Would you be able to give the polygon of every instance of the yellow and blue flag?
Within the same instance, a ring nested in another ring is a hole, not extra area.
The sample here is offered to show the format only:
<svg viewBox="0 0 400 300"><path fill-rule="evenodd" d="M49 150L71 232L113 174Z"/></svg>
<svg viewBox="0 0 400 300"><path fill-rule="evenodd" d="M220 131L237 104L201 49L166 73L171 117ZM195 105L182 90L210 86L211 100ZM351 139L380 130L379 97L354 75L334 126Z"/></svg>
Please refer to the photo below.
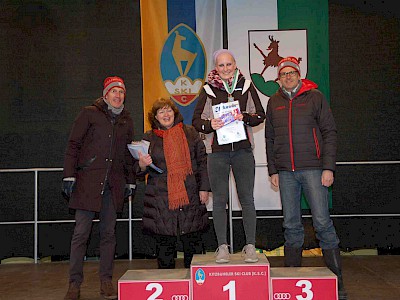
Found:
<svg viewBox="0 0 400 300"><path fill-rule="evenodd" d="M155 100L160 97L172 98L177 104L184 118L184 123L191 124L195 101L202 88L206 76L213 66L210 58L215 50L222 48L222 1L208 0L141 0L141 10L143 83L144 113L148 111ZM149 124L145 124L148 130Z"/></svg>

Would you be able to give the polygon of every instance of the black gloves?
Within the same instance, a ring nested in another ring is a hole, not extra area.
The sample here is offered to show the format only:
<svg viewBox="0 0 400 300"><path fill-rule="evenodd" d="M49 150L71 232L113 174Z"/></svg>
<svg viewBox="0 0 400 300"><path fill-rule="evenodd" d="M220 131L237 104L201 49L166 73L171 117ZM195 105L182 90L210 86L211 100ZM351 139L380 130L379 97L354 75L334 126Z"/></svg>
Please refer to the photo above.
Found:
<svg viewBox="0 0 400 300"><path fill-rule="evenodd" d="M127 199L130 195L133 198L135 194L136 188L136 184L126 184L125 186L124 195L124 199Z"/></svg>
<svg viewBox="0 0 400 300"><path fill-rule="evenodd" d="M73 177L69 177L63 179L61 190L62 196L68 201L69 201L75 186L75 178Z"/></svg>
<svg viewBox="0 0 400 300"><path fill-rule="evenodd" d="M61 190L62 195L68 202L70 198L75 187L75 178L73 177L69 177L63 179ZM136 185L134 184L126 184L125 186L124 195L124 199L126 199L130 196L134 197L136 189Z"/></svg>

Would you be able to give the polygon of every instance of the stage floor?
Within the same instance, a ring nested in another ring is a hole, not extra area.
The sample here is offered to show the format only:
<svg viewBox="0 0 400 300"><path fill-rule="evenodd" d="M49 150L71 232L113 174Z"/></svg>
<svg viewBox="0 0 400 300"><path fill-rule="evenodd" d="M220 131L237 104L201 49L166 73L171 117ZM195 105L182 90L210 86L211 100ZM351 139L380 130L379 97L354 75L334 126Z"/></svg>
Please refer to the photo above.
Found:
<svg viewBox="0 0 400 300"><path fill-rule="evenodd" d="M0 264L0 299L26 300L50 300L63 299L68 287L68 261L63 262L52 262L35 264L29 263L20 263ZM350 300L400 300L400 255L349 256L342 256L344 281ZM87 300L103 299L99 294L98 261L87 261L84 268L85 280L81 288L81 300ZM115 288L119 279L127 270L138 269L154 269L158 267L155 259L136 259L132 260L115 260L114 278ZM303 266L324 266L322 257L304 257ZM268 257L271 267L283 267L283 257ZM183 268L183 259L177 259L177 268Z"/></svg>

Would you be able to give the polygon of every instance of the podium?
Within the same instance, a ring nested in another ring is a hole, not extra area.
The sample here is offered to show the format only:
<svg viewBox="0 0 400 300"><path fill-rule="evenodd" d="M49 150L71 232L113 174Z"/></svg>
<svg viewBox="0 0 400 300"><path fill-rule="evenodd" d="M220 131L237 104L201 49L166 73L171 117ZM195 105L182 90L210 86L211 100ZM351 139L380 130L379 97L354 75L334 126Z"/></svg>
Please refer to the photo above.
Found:
<svg viewBox="0 0 400 300"><path fill-rule="evenodd" d="M144 270L128 270L118 281L118 299L123 300L159 300L163 299L174 300L190 300L189 290L190 282L190 273L188 269L146 269Z"/></svg>
<svg viewBox="0 0 400 300"><path fill-rule="evenodd" d="M337 276L325 267L271 268L268 259L264 254L258 253L259 261L255 263L245 263L241 253L231 254L230 263L219 264L215 262L214 254L206 254L194 255L190 269L162 269L128 270L118 281L118 292L120 300L203 300L207 299L216 300L286 300L290 299L297 300L338 300Z"/></svg>
<svg viewBox="0 0 400 300"><path fill-rule="evenodd" d="M237 254L231 254L229 263L219 264L215 262L215 257L209 254L205 255L194 255L191 266L191 290L192 300L217 299L246 299L269 300L269 291L270 281L269 274L270 266L266 256L262 254L258 254L260 260L256 263L246 263L240 252Z"/></svg>
<svg viewBox="0 0 400 300"><path fill-rule="evenodd" d="M298 267L294 268L290 267L285 267L281 268L271 268L271 286L272 288L271 299L297 299L306 300L317 299L334 300L338 299L337 278L335 274L325 267Z"/></svg>

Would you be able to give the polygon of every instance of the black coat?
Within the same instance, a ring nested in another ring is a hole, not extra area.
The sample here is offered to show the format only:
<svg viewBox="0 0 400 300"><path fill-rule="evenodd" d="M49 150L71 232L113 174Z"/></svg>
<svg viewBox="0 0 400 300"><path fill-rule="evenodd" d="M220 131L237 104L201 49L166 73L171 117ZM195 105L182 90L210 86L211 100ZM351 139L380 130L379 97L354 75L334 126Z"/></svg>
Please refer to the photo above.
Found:
<svg viewBox="0 0 400 300"><path fill-rule="evenodd" d="M148 234L154 234L174 236L178 236L178 227L181 235L206 229L209 223L208 218L208 213L205 205L200 203L199 191L210 191L210 188L207 171L207 157L204 144L200 137L198 132L191 126L184 125L183 129L187 138L192 165L193 174L187 176L185 183L186 188L189 199L189 204L179 209L174 210L170 210L168 206L167 171L163 147L163 139L155 134L151 131L146 132L143 139L150 142L149 152L155 165L164 170L164 174L160 174L150 168L149 169L144 199L143 226L143 231Z"/></svg>
<svg viewBox="0 0 400 300"><path fill-rule="evenodd" d="M322 169L335 171L336 157L336 148L337 134L336 125L329 105L323 94L317 89L317 85L311 81L306 79L302 79L302 86L296 95L291 99L280 90L268 100L267 115L265 127L266 147L269 175L275 174L279 171L289 171L313 169Z"/></svg>
<svg viewBox="0 0 400 300"><path fill-rule="evenodd" d="M102 98L100 98L92 105L83 108L75 120L70 134L65 154L63 177L76 177L76 183L75 189L69 202L69 207L73 209L79 209L99 212L101 208L102 198L102 193L106 180L111 188L113 202L117 212L122 212L124 201L124 189L126 183L133 184L136 182L135 162L126 145L131 142L133 138L133 123L129 113L125 108L114 120Z"/></svg>
<svg viewBox="0 0 400 300"><path fill-rule="evenodd" d="M217 135L212 133L216 132L211 126L211 119L213 119L212 106L215 105L228 102L228 94L225 89L221 90L208 84L205 85L201 91L193 114L192 123L195 128L200 132L206 134L212 134L211 147L213 152L224 152L235 151L239 149L244 149L252 147L253 140L251 127L255 127L263 122L265 118L265 113L254 85L243 77L241 77L238 82L235 90L232 95L235 100L239 102L240 110L243 115L243 121L245 125L247 139L230 144L220 145L218 144ZM206 149L210 152L210 149Z"/></svg>

